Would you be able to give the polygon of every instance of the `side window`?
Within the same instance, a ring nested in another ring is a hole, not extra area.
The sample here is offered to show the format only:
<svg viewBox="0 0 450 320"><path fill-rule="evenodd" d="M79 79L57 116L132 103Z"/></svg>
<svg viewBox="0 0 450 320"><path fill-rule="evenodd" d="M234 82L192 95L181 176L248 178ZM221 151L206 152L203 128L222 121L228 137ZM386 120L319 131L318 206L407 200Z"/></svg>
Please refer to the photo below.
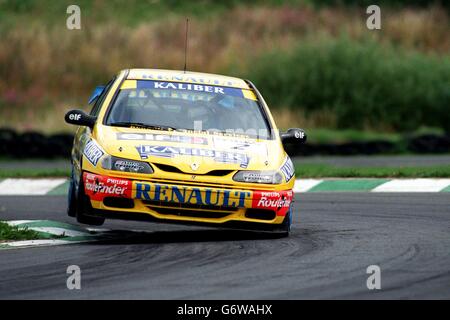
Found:
<svg viewBox="0 0 450 320"><path fill-rule="evenodd" d="M98 96L98 98L94 104L94 105L89 115L98 116L99 112L100 112L100 108L110 89L116 78L115 76L114 78L109 81L105 87L104 91L103 92L99 98Z"/></svg>

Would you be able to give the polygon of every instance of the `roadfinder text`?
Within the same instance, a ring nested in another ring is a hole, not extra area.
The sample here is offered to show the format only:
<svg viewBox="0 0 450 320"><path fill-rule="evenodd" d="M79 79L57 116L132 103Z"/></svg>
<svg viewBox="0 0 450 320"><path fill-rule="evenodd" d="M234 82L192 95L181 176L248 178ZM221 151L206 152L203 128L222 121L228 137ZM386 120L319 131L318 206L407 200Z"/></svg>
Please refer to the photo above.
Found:
<svg viewBox="0 0 450 320"><path fill-rule="evenodd" d="M272 315L271 309L272 305L224 305L219 308L218 307L214 308L210 306L189 306L186 304L177 308L177 315L199 315L203 316L207 318L213 313L218 313L224 315Z"/></svg>

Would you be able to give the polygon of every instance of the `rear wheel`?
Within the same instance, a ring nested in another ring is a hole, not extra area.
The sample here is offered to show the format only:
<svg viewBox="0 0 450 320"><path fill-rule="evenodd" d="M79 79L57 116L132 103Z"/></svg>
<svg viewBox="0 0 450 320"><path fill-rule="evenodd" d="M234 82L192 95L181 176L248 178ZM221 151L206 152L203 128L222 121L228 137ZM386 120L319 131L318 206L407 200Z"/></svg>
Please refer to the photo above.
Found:
<svg viewBox="0 0 450 320"><path fill-rule="evenodd" d="M84 188L84 184L82 178L79 181L79 186L77 195L76 208L76 218L79 223L90 225L99 226L104 224L105 218L101 217L91 216L94 210L91 205L89 197L85 195Z"/></svg>

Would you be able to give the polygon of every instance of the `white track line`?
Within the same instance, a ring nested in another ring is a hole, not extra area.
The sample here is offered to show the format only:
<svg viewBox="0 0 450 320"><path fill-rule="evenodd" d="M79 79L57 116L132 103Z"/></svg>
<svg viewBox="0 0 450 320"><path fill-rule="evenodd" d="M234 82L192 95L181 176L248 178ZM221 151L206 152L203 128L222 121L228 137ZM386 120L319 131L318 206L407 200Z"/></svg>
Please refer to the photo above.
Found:
<svg viewBox="0 0 450 320"><path fill-rule="evenodd" d="M315 186L321 183L324 180L308 179L297 179L296 181L295 179L295 184L293 190L293 191L297 193L302 192L306 192L308 191Z"/></svg>
<svg viewBox="0 0 450 320"><path fill-rule="evenodd" d="M57 187L65 182L67 179L7 179L1 182L0 183L0 195L45 195L51 190Z"/></svg>
<svg viewBox="0 0 450 320"><path fill-rule="evenodd" d="M395 179L387 182L374 188L371 192L438 192L450 185L450 179Z"/></svg>
<svg viewBox="0 0 450 320"><path fill-rule="evenodd" d="M86 240L82 241L72 241L53 239L55 240L31 240L19 241L0 243L0 245L5 245L8 247L13 247L17 248L26 247L49 246L72 244L76 243L87 242Z"/></svg>
<svg viewBox="0 0 450 320"><path fill-rule="evenodd" d="M52 190L66 182L68 179L60 178L58 179L6 179L0 183L0 196L5 195L45 195ZM396 179L387 182L370 191L373 192L437 192L441 191L450 185L450 179ZM296 179L293 191L299 193L307 192L317 185L323 182L325 180L315 179Z"/></svg>
<svg viewBox="0 0 450 320"><path fill-rule="evenodd" d="M72 230L64 228L52 227L31 227L33 226L27 228L30 230L34 230L34 231L47 233L60 236L63 235L69 237L84 236L88 236L92 235L88 232L84 232Z"/></svg>
<svg viewBox="0 0 450 320"><path fill-rule="evenodd" d="M30 223L37 221L38 220L16 220L12 221L1 221L4 222L11 226L15 226L23 224Z"/></svg>

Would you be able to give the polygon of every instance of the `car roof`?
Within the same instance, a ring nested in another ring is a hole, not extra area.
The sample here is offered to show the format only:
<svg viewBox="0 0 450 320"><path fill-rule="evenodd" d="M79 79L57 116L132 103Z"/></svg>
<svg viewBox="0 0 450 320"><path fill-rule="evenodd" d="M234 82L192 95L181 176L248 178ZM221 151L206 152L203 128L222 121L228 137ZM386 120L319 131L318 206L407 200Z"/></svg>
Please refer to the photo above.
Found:
<svg viewBox="0 0 450 320"><path fill-rule="evenodd" d="M155 80L176 82L180 82L215 85L245 89L251 89L245 80L239 78L213 74L196 72L177 70L153 69L130 69L128 73L127 79L134 80Z"/></svg>

